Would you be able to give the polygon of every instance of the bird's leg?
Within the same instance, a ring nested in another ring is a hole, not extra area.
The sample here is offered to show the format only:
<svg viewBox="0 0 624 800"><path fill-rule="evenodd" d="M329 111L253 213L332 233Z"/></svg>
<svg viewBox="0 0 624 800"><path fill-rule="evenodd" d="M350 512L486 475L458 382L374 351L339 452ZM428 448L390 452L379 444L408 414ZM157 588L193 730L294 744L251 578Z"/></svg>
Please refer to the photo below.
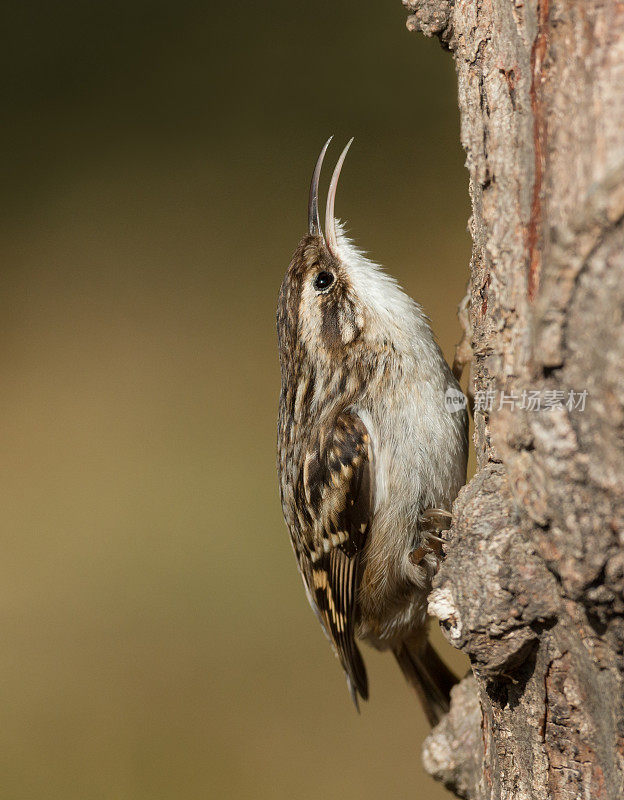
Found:
<svg viewBox="0 0 624 800"><path fill-rule="evenodd" d="M419 517L420 529L427 536L427 543L413 550L410 554L410 559L411 563L417 566L427 553L434 552L440 557L442 554L442 545L445 540L437 534L450 528L452 520L452 515L448 512L444 510L435 508L429 508L422 512Z"/></svg>
<svg viewBox="0 0 624 800"><path fill-rule="evenodd" d="M412 551L409 555L409 560L414 566L418 566L427 553L431 552L430 548L424 546L420 546Z"/></svg>

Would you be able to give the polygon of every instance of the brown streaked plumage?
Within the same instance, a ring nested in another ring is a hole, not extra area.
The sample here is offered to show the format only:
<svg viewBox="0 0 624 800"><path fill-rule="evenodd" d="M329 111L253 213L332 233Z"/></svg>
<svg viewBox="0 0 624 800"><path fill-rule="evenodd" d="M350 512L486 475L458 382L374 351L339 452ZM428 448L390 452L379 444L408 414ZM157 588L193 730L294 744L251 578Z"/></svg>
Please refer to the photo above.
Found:
<svg viewBox="0 0 624 800"><path fill-rule="evenodd" d="M310 190L308 234L300 241L282 284L278 304L277 321L282 382L278 427L278 462L282 507L308 597L343 667L353 699L368 697L366 670L355 639L365 640L379 649L391 649L408 680L415 686L432 723L448 708L448 691L454 679L426 641L426 596L441 553L431 523L447 513L465 477L467 449L467 415L445 407L445 392L458 386L442 356L420 307L408 298L390 278L351 245L334 219L334 204L339 175L350 141L339 158L328 194L325 236L318 215L318 182L328 140L317 161Z"/></svg>

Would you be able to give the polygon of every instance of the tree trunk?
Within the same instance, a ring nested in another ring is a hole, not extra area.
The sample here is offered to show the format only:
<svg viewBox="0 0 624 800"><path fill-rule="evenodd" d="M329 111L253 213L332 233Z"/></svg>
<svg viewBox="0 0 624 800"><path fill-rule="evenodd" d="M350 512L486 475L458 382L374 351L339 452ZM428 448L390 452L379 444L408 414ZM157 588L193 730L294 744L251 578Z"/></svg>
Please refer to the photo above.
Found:
<svg viewBox="0 0 624 800"><path fill-rule="evenodd" d="M473 674L455 688L451 712L427 739L423 753L427 769L463 798L616 799L624 797L624 656L624 2L605 0L403 0L410 11L408 28L437 36L453 54L457 70L462 143L466 151L473 213L470 224L473 241L469 295L478 472L457 498L445 560L435 580L429 610L440 619L449 641L470 656Z"/></svg>

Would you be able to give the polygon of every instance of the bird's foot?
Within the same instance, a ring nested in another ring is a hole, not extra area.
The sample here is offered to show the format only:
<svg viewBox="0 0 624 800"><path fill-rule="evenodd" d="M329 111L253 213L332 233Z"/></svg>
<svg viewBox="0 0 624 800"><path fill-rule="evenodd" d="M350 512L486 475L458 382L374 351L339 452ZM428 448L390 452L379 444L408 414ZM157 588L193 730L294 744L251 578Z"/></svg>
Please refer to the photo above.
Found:
<svg viewBox="0 0 624 800"><path fill-rule="evenodd" d="M419 517L420 529L429 532L441 532L450 528L452 520L452 514L442 509L434 508L429 508L422 512Z"/></svg>
<svg viewBox="0 0 624 800"><path fill-rule="evenodd" d="M419 518L419 523L420 531L425 535L427 540L425 544L420 546L412 551L409 556L411 563L417 566L428 553L434 553L440 558L443 554L442 545L446 540L437 534L450 528L452 520L452 515L448 512L444 510L436 508L429 508L422 512Z"/></svg>

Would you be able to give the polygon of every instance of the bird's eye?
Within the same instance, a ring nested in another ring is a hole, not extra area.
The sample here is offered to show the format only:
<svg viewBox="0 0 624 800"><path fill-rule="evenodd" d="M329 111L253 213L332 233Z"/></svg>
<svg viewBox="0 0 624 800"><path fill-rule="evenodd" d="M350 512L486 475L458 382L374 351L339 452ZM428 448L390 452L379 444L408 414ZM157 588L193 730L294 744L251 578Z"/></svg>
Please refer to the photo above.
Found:
<svg viewBox="0 0 624 800"><path fill-rule="evenodd" d="M316 276L313 283L315 289L319 291L329 288L333 283L335 279L333 273L325 271L320 271Z"/></svg>

